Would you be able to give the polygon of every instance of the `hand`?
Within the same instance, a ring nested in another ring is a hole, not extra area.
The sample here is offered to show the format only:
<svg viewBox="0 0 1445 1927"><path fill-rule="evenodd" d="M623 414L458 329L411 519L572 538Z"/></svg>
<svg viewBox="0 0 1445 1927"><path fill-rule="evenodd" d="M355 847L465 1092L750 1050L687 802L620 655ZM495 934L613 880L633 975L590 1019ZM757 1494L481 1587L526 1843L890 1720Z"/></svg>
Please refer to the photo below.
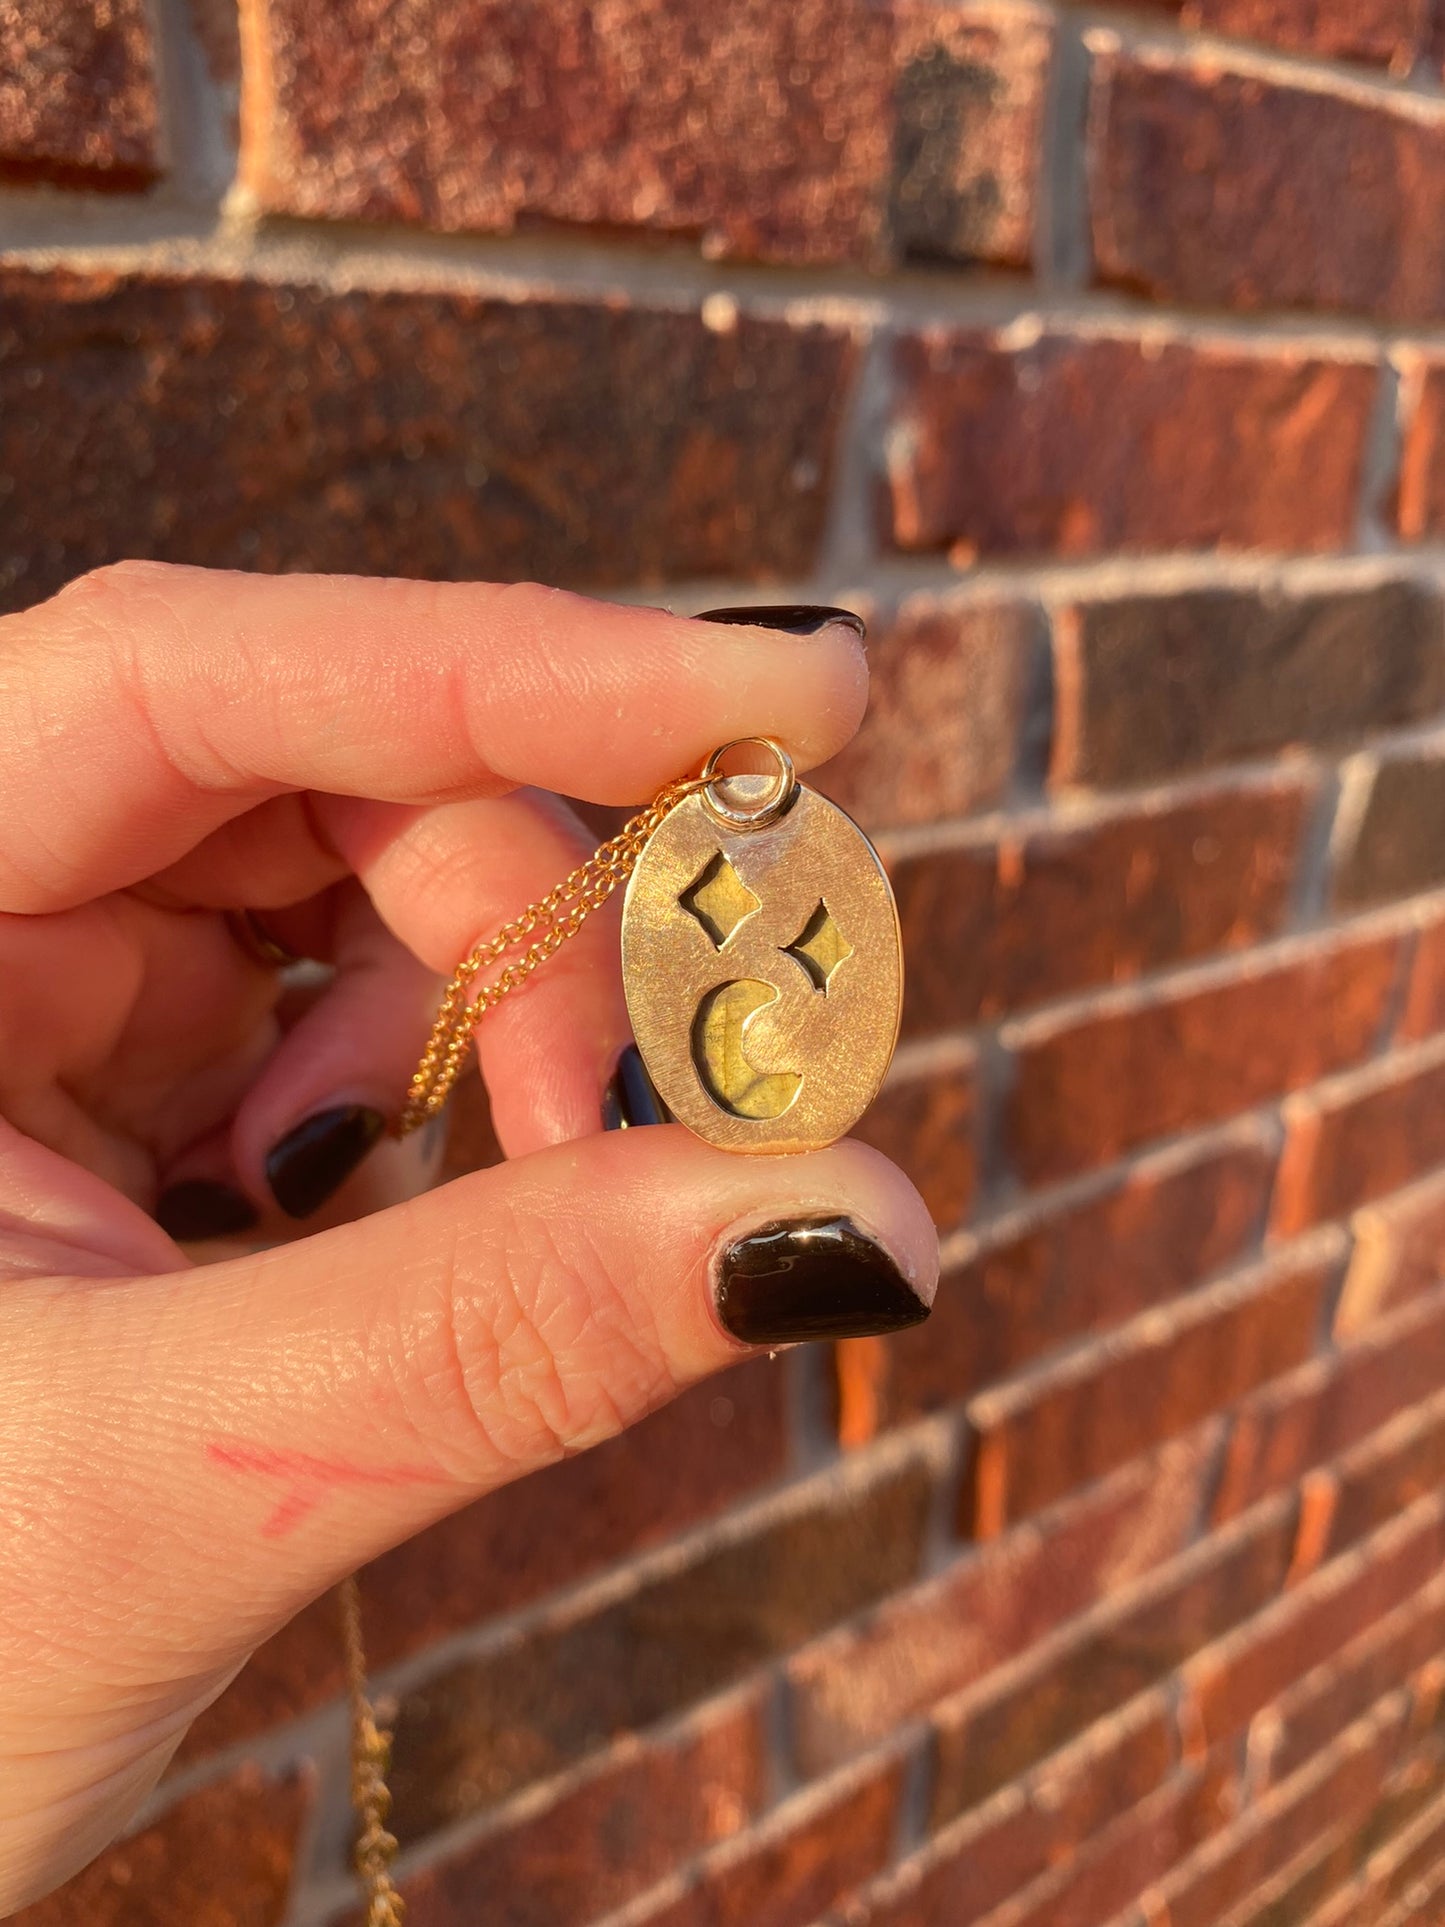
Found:
<svg viewBox="0 0 1445 1927"><path fill-rule="evenodd" d="M761 729L785 740L804 767L836 751L856 729L866 690L861 648L845 625L806 637L602 605L538 588L238 576L136 564L102 571L0 627L0 1509L0 1913L46 1891L100 1849L151 1789L184 1731L261 1641L325 1586L430 1521L501 1483L612 1434L743 1349L717 1315L716 1286L791 1258L792 1296L812 1285L819 1329L878 1329L917 1317L932 1294L937 1250L921 1201L886 1160L852 1142L803 1158L740 1158L708 1149L678 1127L602 1133L600 1099L626 1039L614 926L601 914L479 1032L481 1061L508 1164L435 1189L423 1137L381 1142L343 1185L405 1088L444 974L475 940L567 873L589 841L547 789L608 803L643 801L722 740ZM243 905L293 950L336 966L325 992L297 1005L224 914ZM182 1251L157 1218L182 1234L245 1229L262 1248L210 1246L208 1264ZM842 1219L858 1228L748 1240L761 1227ZM296 1238L296 1218L323 1205L341 1222Z"/></svg>

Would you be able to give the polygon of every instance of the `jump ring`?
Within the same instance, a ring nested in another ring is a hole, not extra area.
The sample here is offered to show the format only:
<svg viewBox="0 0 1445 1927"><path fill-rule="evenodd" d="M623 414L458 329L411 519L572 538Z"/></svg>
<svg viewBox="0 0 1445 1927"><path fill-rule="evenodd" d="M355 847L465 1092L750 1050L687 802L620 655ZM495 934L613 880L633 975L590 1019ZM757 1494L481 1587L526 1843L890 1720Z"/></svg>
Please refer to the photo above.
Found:
<svg viewBox="0 0 1445 1927"><path fill-rule="evenodd" d="M798 785L793 761L785 749L772 738L750 736L729 741L715 749L707 760L700 779L704 803L713 815L733 829L754 830L766 827L779 820L791 806L797 794ZM749 745L765 749L775 760L777 766L772 778L772 789L761 801L740 807L726 801L718 791L721 759L732 750Z"/></svg>
<svg viewBox="0 0 1445 1927"><path fill-rule="evenodd" d="M267 928L257 913L250 909L232 909L225 912L225 920L232 935L251 961L268 968L283 969L305 960L302 956L277 939Z"/></svg>

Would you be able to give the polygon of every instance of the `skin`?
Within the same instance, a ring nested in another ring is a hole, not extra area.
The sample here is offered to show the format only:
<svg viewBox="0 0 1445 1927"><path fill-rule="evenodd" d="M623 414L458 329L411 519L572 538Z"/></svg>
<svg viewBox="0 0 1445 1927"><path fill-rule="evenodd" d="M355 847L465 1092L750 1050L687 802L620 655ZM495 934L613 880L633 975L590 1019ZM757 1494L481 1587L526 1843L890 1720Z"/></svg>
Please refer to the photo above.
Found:
<svg viewBox="0 0 1445 1927"><path fill-rule="evenodd" d="M741 1352L713 1312L712 1261L730 1240L770 1220L844 1212L876 1236L927 1300L937 1253L925 1208L898 1170L853 1142L802 1158L738 1158L705 1147L678 1126L601 1134L598 1099L626 1037L613 914L604 913L481 1028L480 1057L508 1164L434 1189L425 1135L381 1145L313 1226L296 1227L269 1204L263 1158L288 1128L333 1103L361 1100L395 1114L444 975L471 944L568 871L592 842L549 791L636 803L735 735L776 734L806 768L840 749L858 726L867 685L860 645L839 627L807 639L604 605L536 587L254 577L127 563L86 577L43 606L0 622L0 1424L0 1915L46 1892L96 1853L136 1811L191 1723L265 1637L339 1577L453 1508L620 1429ZM224 1179L266 1213L251 1244L182 1251L150 1216L161 1188L187 1176ZM284 942L337 966L330 988L299 1005L235 942L222 911L254 907Z"/></svg>

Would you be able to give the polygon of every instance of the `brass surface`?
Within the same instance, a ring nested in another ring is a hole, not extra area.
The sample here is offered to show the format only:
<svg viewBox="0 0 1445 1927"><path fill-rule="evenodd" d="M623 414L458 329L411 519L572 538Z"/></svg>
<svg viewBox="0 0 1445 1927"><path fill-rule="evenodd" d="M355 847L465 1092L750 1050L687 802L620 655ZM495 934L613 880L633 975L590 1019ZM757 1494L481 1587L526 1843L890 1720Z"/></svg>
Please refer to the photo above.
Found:
<svg viewBox="0 0 1445 1927"><path fill-rule="evenodd" d="M706 1141L732 1151L766 1153L818 1149L847 1133L878 1091L896 1043L902 996L901 942L891 889L872 845L842 810L803 786L795 786L783 814L777 816L780 777L738 776L682 798L654 830L631 875L622 912L623 983L633 1032L650 1075L673 1115Z"/></svg>

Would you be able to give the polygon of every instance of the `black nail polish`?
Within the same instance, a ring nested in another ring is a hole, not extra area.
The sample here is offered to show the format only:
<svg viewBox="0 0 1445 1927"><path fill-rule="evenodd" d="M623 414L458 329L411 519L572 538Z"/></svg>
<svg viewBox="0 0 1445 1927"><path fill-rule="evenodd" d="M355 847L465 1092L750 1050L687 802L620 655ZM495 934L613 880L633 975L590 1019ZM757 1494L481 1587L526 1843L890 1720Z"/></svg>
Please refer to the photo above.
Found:
<svg viewBox="0 0 1445 1927"><path fill-rule="evenodd" d="M768 1224L729 1247L721 1257L717 1288L719 1319L731 1334L749 1344L762 1345L885 1334L922 1322L929 1311L885 1250L845 1217Z"/></svg>
<svg viewBox="0 0 1445 1927"><path fill-rule="evenodd" d="M835 623L850 627L861 640L866 634L866 623L854 612L837 607L818 605L762 605L721 608L703 612L695 619L717 623L764 627L800 636L813 636Z"/></svg>
<svg viewBox="0 0 1445 1927"><path fill-rule="evenodd" d="M196 1179L176 1182L161 1193L155 1209L155 1220L170 1237L181 1242L197 1241L243 1233L253 1228L259 1221L259 1213L248 1197L229 1185L218 1181Z"/></svg>
<svg viewBox="0 0 1445 1927"><path fill-rule="evenodd" d="M305 1119L277 1143L266 1159L266 1177L278 1204L291 1218L304 1218L318 1209L343 1183L375 1144L386 1126L383 1114L372 1107L357 1104L334 1107Z"/></svg>
<svg viewBox="0 0 1445 1927"><path fill-rule="evenodd" d="M656 1091L635 1044L629 1044L622 1053L615 1073L604 1094L602 1102L602 1118L605 1131L671 1122L671 1114Z"/></svg>

